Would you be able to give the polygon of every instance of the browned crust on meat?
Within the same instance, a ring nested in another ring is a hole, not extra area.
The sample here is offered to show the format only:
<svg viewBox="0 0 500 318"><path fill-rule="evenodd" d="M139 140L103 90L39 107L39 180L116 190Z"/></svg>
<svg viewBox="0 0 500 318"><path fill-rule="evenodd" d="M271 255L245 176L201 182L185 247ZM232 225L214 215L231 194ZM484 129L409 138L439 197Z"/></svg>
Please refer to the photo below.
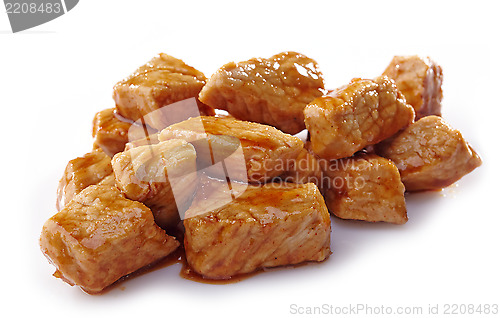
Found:
<svg viewBox="0 0 500 318"><path fill-rule="evenodd" d="M407 191L416 191L438 189L451 185L462 177L481 165L482 161L479 156L465 140L459 131L451 127L438 116L429 116L422 118L394 137L376 146L378 154L392 160L398 168Z"/></svg>
<svg viewBox="0 0 500 318"><path fill-rule="evenodd" d="M325 172L329 179L328 186L323 190L325 194L325 201L331 213L340 218L347 219L361 220L371 222L385 222L397 224L404 224L408 221L404 195L405 189L396 166L391 161L373 154L358 154L352 157L340 159L333 162Z"/></svg>
<svg viewBox="0 0 500 318"><path fill-rule="evenodd" d="M324 92L324 85L323 78L316 61L296 52L282 52L267 59L263 58L255 58L237 63L231 62L221 67L209 80L200 93L199 97L201 101L215 108L226 110L236 118L271 125L287 133L294 134L299 132L305 128L303 112L304 107L315 98L321 96Z"/></svg>

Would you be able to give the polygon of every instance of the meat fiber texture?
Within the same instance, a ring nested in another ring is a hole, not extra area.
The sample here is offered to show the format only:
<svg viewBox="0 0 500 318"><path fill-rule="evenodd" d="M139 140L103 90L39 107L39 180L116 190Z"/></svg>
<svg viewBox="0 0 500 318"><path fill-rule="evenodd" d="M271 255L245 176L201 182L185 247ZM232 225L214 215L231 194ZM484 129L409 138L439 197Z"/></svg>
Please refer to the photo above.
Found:
<svg viewBox="0 0 500 318"><path fill-rule="evenodd" d="M399 224L403 224L408 221L404 195L405 189L396 166L389 160L373 154L365 154L361 153L352 157L340 159L331 162L329 166L325 171L328 181L323 189L327 206L332 213L339 218L361 220L371 222L385 222Z"/></svg>
<svg viewBox="0 0 500 318"><path fill-rule="evenodd" d="M156 130L146 125L143 125L140 121L135 123L131 120L125 118L117 113L116 108L110 108L99 112L94 116L92 134L94 138L94 149L102 149L108 156L112 157L117 153L124 151L126 144L156 133Z"/></svg>
<svg viewBox="0 0 500 318"><path fill-rule="evenodd" d="M71 285L77 285L89 293L98 293L122 277L169 254L179 246L179 242L173 237L169 236L154 223L153 216L150 210L141 203L129 200L115 187L92 185L82 191L62 210L53 216L44 224L40 239L40 246L42 251L49 260L57 269L54 275L61 278Z"/></svg>
<svg viewBox="0 0 500 318"><path fill-rule="evenodd" d="M149 114L148 119L148 125L155 129L162 129L170 124L169 111L157 111L166 106L190 98L196 98L204 85L206 81L205 75L201 72L185 63L181 60L163 53L161 53L144 65L139 68L127 78L117 83L114 87L114 92L113 96L119 113L123 116L134 121L140 120ZM203 104L198 104L199 115L212 115L216 113L210 108Z"/></svg>
<svg viewBox="0 0 500 318"><path fill-rule="evenodd" d="M391 62L387 67L383 74L394 80L398 89L402 92L406 99L407 103L411 105L414 109L416 114L416 119L431 115L441 115L441 101L443 97L442 87L443 77L442 68L435 62L428 57L425 58L414 55L415 56L395 56Z"/></svg>
<svg viewBox="0 0 500 318"><path fill-rule="evenodd" d="M351 83L334 91L329 95L319 97L306 106L304 110L306 126L310 134L311 148L318 156L328 160L337 159L351 156L356 152L361 150L366 146L375 144L391 136L414 121L414 111L412 107L406 104L404 96L398 91L394 82L383 75L372 80L366 79L353 79Z"/></svg>
<svg viewBox="0 0 500 318"><path fill-rule="evenodd" d="M318 188L311 183L301 185L272 183L261 186L245 185L244 190L239 192L235 199L221 206L218 204L227 192L235 190L239 185L232 184L231 190L224 182L212 181L204 184L204 188L186 213L184 224L186 230L184 243L187 261L192 269L206 278L215 279L225 279L239 274L248 273L261 268L301 263L307 261L324 261L330 254L330 220L328 211Z"/></svg>
<svg viewBox="0 0 500 318"><path fill-rule="evenodd" d="M112 161L112 165L118 188L130 199L142 202L152 210L157 224L166 229L174 228L180 220L180 213L184 213L189 206L195 192L197 179L196 152L192 145L182 140L173 139L152 145L139 146L115 155Z"/></svg>
<svg viewBox="0 0 500 318"><path fill-rule="evenodd" d="M229 118L222 118L210 116L202 116L169 126L160 133L159 140L180 139L186 140L195 146L198 157L199 170L223 161L225 166L226 174L215 176L222 177L229 176L233 179L245 182L258 183L266 182L286 171L291 163L299 154L304 144L299 138L286 134L271 126Z"/></svg>
<svg viewBox="0 0 500 318"><path fill-rule="evenodd" d="M198 96L201 101L214 108L226 110L233 116L238 119L271 125L287 133L295 134L305 129L303 110L305 106L315 98L324 94L324 80L316 62L304 55L294 52L283 52L268 58L255 58L237 63L231 62L221 67L208 81Z"/></svg>
<svg viewBox="0 0 500 318"><path fill-rule="evenodd" d="M69 161L65 169L63 177L60 179L57 192L57 211L61 210L75 195L90 185L95 185L113 173L111 162L111 158L104 153L101 149L97 149L82 156Z"/></svg>
<svg viewBox="0 0 500 318"><path fill-rule="evenodd" d="M439 116L427 116L419 120L395 136L377 145L376 150L378 154L393 161L398 168L407 191L415 191L439 189L450 185L480 166L482 162L479 156L470 145L466 142L461 133L450 126Z"/></svg>
<svg viewBox="0 0 500 318"><path fill-rule="evenodd" d="M321 186L323 177L323 170L322 166L325 162L320 159L313 153L309 149L309 144L311 143L306 143L304 147L299 154L296 159L291 162L293 163L289 165L287 170L281 177L285 182L289 182L301 184L308 183L315 183L321 190Z"/></svg>

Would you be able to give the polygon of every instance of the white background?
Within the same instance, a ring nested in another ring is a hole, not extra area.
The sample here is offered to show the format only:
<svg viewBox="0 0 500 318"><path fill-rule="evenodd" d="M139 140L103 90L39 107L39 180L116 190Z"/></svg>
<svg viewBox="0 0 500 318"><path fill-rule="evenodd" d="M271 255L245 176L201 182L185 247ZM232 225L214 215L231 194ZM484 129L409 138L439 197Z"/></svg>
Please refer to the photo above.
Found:
<svg viewBox="0 0 500 318"><path fill-rule="evenodd" d="M0 74L1 142L1 265L2 312L29 313L41 315L80 317L165 315L255 317L291 317L290 305L307 306L365 304L373 306L423 306L426 313L428 304L482 304L500 303L499 244L500 209L498 203L498 137L499 123L498 78L499 74L498 11L493 2L381 1L358 2L274 1L92 1L82 1L69 13L44 25L16 34L11 34L6 13L0 12ZM415 54L429 55L443 66L444 74L443 114L446 120L461 131L483 158L483 166L442 192L413 194L407 197L409 221L406 225L368 224L332 219L332 256L324 263L262 273L239 283L227 285L206 285L182 279L178 276L180 267L176 265L130 280L102 296L89 296L51 276L53 269L38 249L38 237L44 221L55 212L56 187L67 161L91 150L91 121L97 111L113 106L112 86L158 52L166 52L201 70L208 76L226 62L244 60L256 56L266 57L284 50L299 51L317 60L324 74L328 88L335 88L355 77L373 77L381 73L394 55Z"/></svg>

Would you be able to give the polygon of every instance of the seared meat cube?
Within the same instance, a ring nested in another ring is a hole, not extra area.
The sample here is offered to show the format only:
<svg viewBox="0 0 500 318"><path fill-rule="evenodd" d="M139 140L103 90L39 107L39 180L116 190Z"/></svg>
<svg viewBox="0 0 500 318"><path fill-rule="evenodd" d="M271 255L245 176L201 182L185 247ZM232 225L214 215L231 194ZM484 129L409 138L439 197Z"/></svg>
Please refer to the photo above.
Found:
<svg viewBox="0 0 500 318"><path fill-rule="evenodd" d="M321 164L321 159L317 158L315 154L309 151L307 145L302 149L297 158L293 160L287 171L282 175L282 179L287 182L302 184L307 183L313 183L319 187L320 187L322 181L323 175Z"/></svg>
<svg viewBox="0 0 500 318"><path fill-rule="evenodd" d="M391 136L412 122L414 118L413 108L405 103L405 97L397 90L393 81L386 77L379 77L373 80L353 79L351 83L336 90L330 95L319 97L305 107L304 113L306 126L310 134L312 151L321 157L327 159L337 159L351 156L356 152L369 145L375 144Z"/></svg>
<svg viewBox="0 0 500 318"><path fill-rule="evenodd" d="M67 165L63 176L59 182L57 193L57 202L56 206L58 211L64 207L73 197L88 186L97 184L98 183L113 172L111 164L111 158L104 153L101 149L98 149L70 161Z"/></svg>
<svg viewBox="0 0 500 318"><path fill-rule="evenodd" d="M88 187L81 192L59 212L52 217L44 224L40 239L41 250L57 270L54 276L61 278L71 285L77 285L90 294L99 292L120 278L171 253L179 246L179 242L173 237L169 236L155 224L150 210L141 203L126 199L116 187L92 185Z"/></svg>
<svg viewBox="0 0 500 318"><path fill-rule="evenodd" d="M196 199L186 214L184 224L186 232L184 242L187 262L194 271L210 279L226 279L239 274L248 273L262 268L301 263L307 261L323 261L330 255L330 218L322 196L316 186L311 183L301 185L269 183L260 187L249 185L247 189L232 201L222 206L217 205L223 195L216 191L229 191L227 187L221 186L214 181L207 187L215 187L213 195L206 196L206 188L201 200ZM217 207L207 212L207 208L214 205ZM236 186L232 184L233 191Z"/></svg>
<svg viewBox="0 0 500 318"><path fill-rule="evenodd" d="M441 67L429 58L424 58L417 56L395 56L383 74L394 80L398 89L402 92L406 99L406 102L414 108L416 115L416 119L430 115L441 115L441 102L443 94L441 88L443 76Z"/></svg>
<svg viewBox="0 0 500 318"><path fill-rule="evenodd" d="M112 161L112 165L116 179L116 183L119 189L123 191L127 198L142 202L152 210L156 222L161 228L168 229L175 227L180 220L179 213L185 212L190 204L196 188L196 153L192 145L182 140L172 140L152 145L140 146L115 155Z"/></svg>
<svg viewBox="0 0 500 318"><path fill-rule="evenodd" d="M393 161L400 171L402 180L407 191L413 191L439 189L450 185L481 165L481 159L464 139L459 131L452 128L438 116L430 116L422 118L394 137L380 144L376 148L379 154Z"/></svg>
<svg viewBox="0 0 500 318"><path fill-rule="evenodd" d="M114 88L114 99L118 110L121 115L135 121L169 104L193 97L197 97L201 89L206 82L206 78L203 73L186 64L181 60L163 53L155 57L146 64L137 69L132 75L116 84ZM163 116L150 116L150 123L153 128L160 129L168 125L169 120ZM201 104L199 108L202 114L213 115L214 111Z"/></svg>
<svg viewBox="0 0 500 318"><path fill-rule="evenodd" d="M284 133L273 127L256 123L242 121L231 118L221 118L210 116L203 116L190 119L180 123L169 126L160 133L159 140L182 139L192 143L195 147L198 155L199 167L207 167L224 160L228 172L232 174L233 179L258 183L267 181L281 174L288 169L289 162L297 157L303 147L303 142L298 138Z"/></svg>
<svg viewBox="0 0 500 318"><path fill-rule="evenodd" d="M133 123L122 120L118 117L114 108L110 108L97 113L94 118L93 123L93 131L92 135L95 139L94 144L94 148L101 148L108 156L113 157L115 154L124 150L126 144L129 140L129 130Z"/></svg>
<svg viewBox="0 0 500 318"><path fill-rule="evenodd" d="M405 189L396 166L389 160L373 154L359 154L352 157L332 161L325 174L329 177L328 183L323 190L325 195L325 201L330 211L336 216L343 219L350 219L377 222L381 221L398 224L403 224L407 222L406 208L404 194Z"/></svg>
<svg viewBox="0 0 500 318"><path fill-rule="evenodd" d="M215 108L226 110L233 116L239 119L272 125L287 133L294 134L299 132L305 128L303 112L304 107L315 98L323 95L324 85L323 77L315 61L301 54L293 52L282 52L268 59L254 58L247 61L237 63L231 62L221 67L208 81L199 96L201 101Z"/></svg>

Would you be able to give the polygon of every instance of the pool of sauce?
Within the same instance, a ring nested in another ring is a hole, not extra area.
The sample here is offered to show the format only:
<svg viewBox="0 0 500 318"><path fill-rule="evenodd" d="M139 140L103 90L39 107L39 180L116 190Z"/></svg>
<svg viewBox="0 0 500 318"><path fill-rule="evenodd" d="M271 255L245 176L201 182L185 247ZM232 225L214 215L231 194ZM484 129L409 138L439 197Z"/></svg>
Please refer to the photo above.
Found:
<svg viewBox="0 0 500 318"><path fill-rule="evenodd" d="M122 277L114 283L107 287L99 293L90 293L82 289L86 293L94 295L101 295L117 288L124 291L126 288L123 283L129 280L175 264L181 264L182 266L179 275L181 278L200 283L216 285L223 285L237 283L263 272L279 270L285 268L296 268L306 265L311 262L305 262L293 265L287 265L270 268L259 269L250 273L236 275L226 279L212 279L206 278L194 271L187 262L184 247L182 244L184 235L183 229L180 222L180 226L176 228L170 229L169 234L175 237L181 242L181 246L169 255L153 263L143 267L136 271Z"/></svg>
<svg viewBox="0 0 500 318"><path fill-rule="evenodd" d="M123 283L129 280L175 264L181 264L182 266L179 276L185 279L200 283L216 285L223 285L236 283L262 272L264 270L258 270L252 273L236 275L230 278L218 280L205 278L201 275L195 272L187 263L184 248L179 248L169 255L132 273L129 274L122 277L114 283L107 287L99 293L90 293L84 290L83 291L89 294L96 295L100 295L105 294L110 291L117 288L124 291L126 288Z"/></svg>
<svg viewBox="0 0 500 318"><path fill-rule="evenodd" d="M179 275L183 278L189 280L200 283L210 284L217 285L222 285L236 283L246 279L257 274L262 271L261 270L250 273L245 274L241 274L233 276L227 279L222 279L218 280L206 278L199 274L194 271L186 262L184 257L182 260L182 268Z"/></svg>

